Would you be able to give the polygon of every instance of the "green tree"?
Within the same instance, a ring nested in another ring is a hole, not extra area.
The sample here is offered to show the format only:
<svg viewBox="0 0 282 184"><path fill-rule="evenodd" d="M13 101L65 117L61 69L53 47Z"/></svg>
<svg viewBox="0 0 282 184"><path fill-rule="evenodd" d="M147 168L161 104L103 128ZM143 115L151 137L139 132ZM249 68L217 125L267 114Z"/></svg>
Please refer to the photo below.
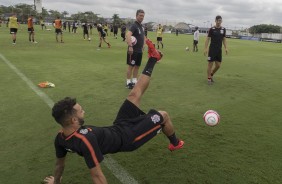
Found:
<svg viewBox="0 0 282 184"><path fill-rule="evenodd" d="M113 21L113 25L114 24L118 25L122 22L118 14L114 14L112 17Z"/></svg>
<svg viewBox="0 0 282 184"><path fill-rule="evenodd" d="M64 11L61 13L63 16L63 18L66 18L67 14L68 15L70 14L66 11Z"/></svg>
<svg viewBox="0 0 282 184"><path fill-rule="evenodd" d="M62 17L60 12L59 12L56 10L49 10L50 16L52 16L54 18L59 17L57 16Z"/></svg>
<svg viewBox="0 0 282 184"><path fill-rule="evenodd" d="M280 33L280 31L281 27L276 25L269 25L265 24L261 24L259 25L255 25L249 28L249 32L252 34L267 33Z"/></svg>

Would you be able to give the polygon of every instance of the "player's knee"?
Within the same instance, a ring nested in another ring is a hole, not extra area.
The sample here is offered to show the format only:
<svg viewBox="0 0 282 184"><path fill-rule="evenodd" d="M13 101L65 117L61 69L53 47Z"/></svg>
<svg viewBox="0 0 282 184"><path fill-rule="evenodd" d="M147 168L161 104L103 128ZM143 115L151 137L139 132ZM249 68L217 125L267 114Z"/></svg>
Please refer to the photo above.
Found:
<svg viewBox="0 0 282 184"><path fill-rule="evenodd" d="M131 90L128 96L128 99L132 100L130 101L135 101L139 99L141 95L141 93L135 88Z"/></svg>
<svg viewBox="0 0 282 184"><path fill-rule="evenodd" d="M162 115L163 119L163 123L167 122L167 121L169 118L169 116L167 112L165 111L157 111Z"/></svg>

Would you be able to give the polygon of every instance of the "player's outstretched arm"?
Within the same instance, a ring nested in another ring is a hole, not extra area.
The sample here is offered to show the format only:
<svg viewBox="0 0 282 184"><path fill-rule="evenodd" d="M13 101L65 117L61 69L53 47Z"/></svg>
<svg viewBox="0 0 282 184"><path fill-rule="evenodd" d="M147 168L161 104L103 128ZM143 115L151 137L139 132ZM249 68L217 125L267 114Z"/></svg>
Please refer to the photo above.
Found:
<svg viewBox="0 0 282 184"><path fill-rule="evenodd" d="M62 176L64 169L65 161L65 157L61 158L57 158L55 169L54 176L48 176L43 180L45 184L60 184L61 182Z"/></svg>
<svg viewBox="0 0 282 184"><path fill-rule="evenodd" d="M91 176L94 184L107 184L107 181L101 169L100 165L97 165L97 166L91 169L90 170Z"/></svg>

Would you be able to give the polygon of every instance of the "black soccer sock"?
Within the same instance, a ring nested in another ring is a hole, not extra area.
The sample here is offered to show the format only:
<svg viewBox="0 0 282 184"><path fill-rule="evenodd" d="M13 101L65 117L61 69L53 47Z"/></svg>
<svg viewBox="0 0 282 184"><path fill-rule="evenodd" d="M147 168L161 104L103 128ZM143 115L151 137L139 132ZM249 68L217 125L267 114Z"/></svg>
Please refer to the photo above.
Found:
<svg viewBox="0 0 282 184"><path fill-rule="evenodd" d="M161 43L162 47L163 49L163 43Z"/></svg>
<svg viewBox="0 0 282 184"><path fill-rule="evenodd" d="M170 141L170 143L174 145L175 146L177 146L179 142L179 141L176 137L175 133L174 132L171 136L167 136Z"/></svg>
<svg viewBox="0 0 282 184"><path fill-rule="evenodd" d="M150 57L142 73L142 74L146 75L150 77L153 71L153 69L157 61L157 59L152 57Z"/></svg>

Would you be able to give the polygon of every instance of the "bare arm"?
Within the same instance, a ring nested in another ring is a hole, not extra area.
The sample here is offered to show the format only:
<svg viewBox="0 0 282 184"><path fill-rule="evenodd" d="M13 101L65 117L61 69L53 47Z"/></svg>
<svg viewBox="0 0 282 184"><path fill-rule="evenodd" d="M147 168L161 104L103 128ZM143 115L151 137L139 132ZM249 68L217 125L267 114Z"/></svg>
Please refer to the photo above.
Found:
<svg viewBox="0 0 282 184"><path fill-rule="evenodd" d="M126 40L128 47L129 45L128 52L130 55L133 54L133 49L131 41L132 32L130 31L129 30L126 34Z"/></svg>
<svg viewBox="0 0 282 184"><path fill-rule="evenodd" d="M47 184L60 184L61 182L62 175L64 170L65 157L63 158L57 158L56 164L55 167L54 176L48 176L44 179L44 183Z"/></svg>
<svg viewBox="0 0 282 184"><path fill-rule="evenodd" d="M224 37L223 39L223 43L225 50L227 56L228 53L227 45L226 38L226 37Z"/></svg>
<svg viewBox="0 0 282 184"><path fill-rule="evenodd" d="M101 169L100 165L97 165L97 166L91 169L90 171L92 179L94 184L107 184L107 181Z"/></svg>
<svg viewBox="0 0 282 184"><path fill-rule="evenodd" d="M59 184L62 182L60 181L64 170L65 162L65 157L61 158L57 158L55 169L54 176L54 184Z"/></svg>
<svg viewBox="0 0 282 184"><path fill-rule="evenodd" d="M208 50L208 46L210 41L210 37L207 36L206 38L205 45L204 54L206 57Z"/></svg>

